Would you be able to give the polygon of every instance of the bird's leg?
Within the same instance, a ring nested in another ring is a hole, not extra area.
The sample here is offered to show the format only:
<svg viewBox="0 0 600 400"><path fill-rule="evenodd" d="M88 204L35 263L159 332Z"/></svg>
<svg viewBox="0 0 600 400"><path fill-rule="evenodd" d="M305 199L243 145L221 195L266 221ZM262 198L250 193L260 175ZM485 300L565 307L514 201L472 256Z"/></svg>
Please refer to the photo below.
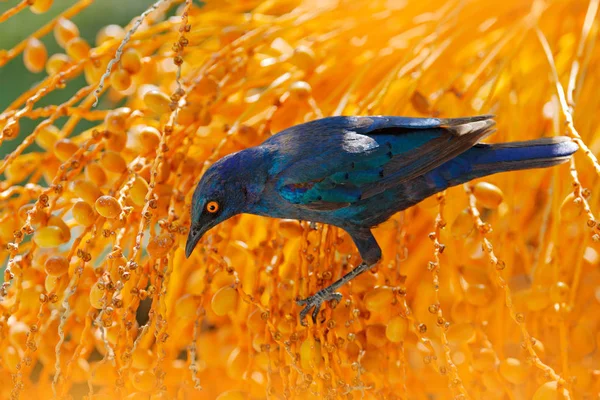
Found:
<svg viewBox="0 0 600 400"><path fill-rule="evenodd" d="M342 297L340 293L336 292L336 290L356 277L371 268L375 264L371 265L364 262L346 274L341 278L327 287L319 291L313 295L305 299L296 301L298 305L306 305L300 313L300 318L303 325L306 316L310 311L310 310L314 308L312 314L313 322L315 322L322 304L324 301L335 301L340 302Z"/></svg>

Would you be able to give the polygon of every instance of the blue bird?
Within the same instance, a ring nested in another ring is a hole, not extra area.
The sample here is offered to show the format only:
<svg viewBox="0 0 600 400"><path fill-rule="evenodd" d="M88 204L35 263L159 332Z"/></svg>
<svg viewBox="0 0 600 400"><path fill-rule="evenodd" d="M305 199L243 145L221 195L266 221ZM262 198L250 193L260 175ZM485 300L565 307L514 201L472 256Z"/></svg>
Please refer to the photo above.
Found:
<svg viewBox="0 0 600 400"><path fill-rule="evenodd" d="M357 117L351 116L329 117L291 127L269 138L260 145L224 157L210 167L201 179L194 192L191 211L191 226L185 249L188 258L199 240L209 229L235 215L242 213L331 224L344 229L352 238L362 258L362 263L333 284L297 304L305 306L300 313L301 322L313 308L312 316L315 321L323 301L342 300L337 289L376 264L381 259L381 250L370 230L396 213L418 203L431 195L473 179L501 172L554 166L567 161L579 147L568 137L553 137L528 141L496 144L478 143L496 130L492 115L471 117L450 119L373 116Z"/></svg>

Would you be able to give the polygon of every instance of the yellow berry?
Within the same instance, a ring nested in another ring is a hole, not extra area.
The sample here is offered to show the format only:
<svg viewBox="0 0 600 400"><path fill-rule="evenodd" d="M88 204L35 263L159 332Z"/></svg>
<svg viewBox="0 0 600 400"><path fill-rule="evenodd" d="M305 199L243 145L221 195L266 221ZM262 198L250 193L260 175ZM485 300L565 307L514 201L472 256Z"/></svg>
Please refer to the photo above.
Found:
<svg viewBox="0 0 600 400"><path fill-rule="evenodd" d="M135 373L132 378L132 383L134 387L138 390L145 392L150 392L155 388L157 381L155 374L153 372L149 371L142 370Z"/></svg>
<svg viewBox="0 0 600 400"><path fill-rule="evenodd" d="M91 225L94 223L96 216L95 212L91 205L84 201L77 201L74 205L72 211L73 216L76 222L81 225L86 227Z"/></svg>
<svg viewBox="0 0 600 400"><path fill-rule="evenodd" d="M311 85L304 81L296 81L290 85L290 94L295 97L299 99L304 99L310 96L312 90Z"/></svg>
<svg viewBox="0 0 600 400"><path fill-rule="evenodd" d="M32 5L31 3L30 8L30 9L33 13L37 14L41 14L47 12L51 7L53 3L53 0L34 0Z"/></svg>
<svg viewBox="0 0 600 400"><path fill-rule="evenodd" d="M44 248L53 248L57 247L66 241L66 239L63 231L60 227L56 226L48 226L37 229L34 233L33 240L39 247Z"/></svg>
<svg viewBox="0 0 600 400"><path fill-rule="evenodd" d="M141 176L136 176L136 177L129 192L131 199L135 205L139 206L143 206L145 203L145 198L149 190L149 186L147 182Z"/></svg>
<svg viewBox="0 0 600 400"><path fill-rule="evenodd" d="M372 290L365 295L364 300L365 307L372 312L380 312L384 309L389 308L394 298L393 290L389 287L379 287Z"/></svg>
<svg viewBox="0 0 600 400"><path fill-rule="evenodd" d="M175 314L178 318L194 320L197 315L198 303L195 297L189 294L186 294L177 300L175 307Z"/></svg>
<svg viewBox="0 0 600 400"><path fill-rule="evenodd" d="M501 190L496 186L486 182L479 182L473 186L473 194L476 198L478 203L482 205L483 207L491 209L495 209L502 203L503 199L503 194Z"/></svg>
<svg viewBox="0 0 600 400"><path fill-rule="evenodd" d="M447 333L447 337L450 342L458 344L465 343L469 343L474 338L475 334L475 330L472 324L468 323L456 323L449 326Z"/></svg>
<svg viewBox="0 0 600 400"><path fill-rule="evenodd" d="M141 155L155 153L159 146L161 137L159 130L151 126L144 126L136 129L136 143Z"/></svg>
<svg viewBox="0 0 600 400"><path fill-rule="evenodd" d="M305 339L302 344L300 348L300 359L302 368L307 369L312 369L319 366L322 362L321 347L320 342L313 340Z"/></svg>
<svg viewBox="0 0 600 400"><path fill-rule="evenodd" d="M79 30L77 26L71 21L62 17L57 20L54 30L54 35L57 43L64 49L68 42L74 38L79 36Z"/></svg>
<svg viewBox="0 0 600 400"><path fill-rule="evenodd" d="M107 130L108 130L112 133L125 133L127 129L128 123L128 119L131 114L132 110L127 107L122 107L110 111L106 114L104 122ZM123 148L121 147L118 149L110 149L115 151L119 151Z"/></svg>
<svg viewBox="0 0 600 400"><path fill-rule="evenodd" d="M60 53L56 53L51 55L47 61L45 68L48 75L55 75L64 70L68 67L70 61L69 57L65 54Z"/></svg>
<svg viewBox="0 0 600 400"><path fill-rule="evenodd" d="M575 197L574 193L570 193L564 200L560 208L560 214L561 220L566 222L570 222L575 220L582 215L584 209L584 205L580 198Z"/></svg>
<svg viewBox="0 0 600 400"><path fill-rule="evenodd" d="M405 338L408 331L408 320L401 316L395 316L390 319L386 328L386 336L390 341L394 343L398 343L402 342Z"/></svg>
<svg viewBox="0 0 600 400"><path fill-rule="evenodd" d="M38 73L43 71L48 57L46 48L42 42L36 38L32 37L28 41L24 50L23 58L25 66L29 71L34 73Z"/></svg>
<svg viewBox="0 0 600 400"><path fill-rule="evenodd" d="M63 275L68 272L69 266L69 262L64 256L54 255L49 257L44 264L44 268L47 274L51 276L59 277Z"/></svg>
<svg viewBox="0 0 600 400"><path fill-rule="evenodd" d="M70 240L71 236L70 229L64 221L60 217L56 216L50 216L48 220L48 226L55 226L59 227L62 231L63 233L63 237L65 242Z"/></svg>
<svg viewBox="0 0 600 400"><path fill-rule="evenodd" d="M79 37L74 37L68 41L66 45L65 50L68 56L77 61L79 61L88 58L89 54L90 48L89 44L83 39Z"/></svg>
<svg viewBox="0 0 600 400"><path fill-rule="evenodd" d="M290 62L300 69L308 72L312 71L316 66L316 58L314 52L309 48L305 46L298 46L294 51L290 59Z"/></svg>
<svg viewBox="0 0 600 400"><path fill-rule="evenodd" d="M71 183L70 188L71 191L75 196L80 198L91 205L91 204L95 204L96 201L102 194L101 190L93 183L87 180L76 180Z"/></svg>
<svg viewBox="0 0 600 400"><path fill-rule="evenodd" d="M85 175L87 179L95 184L96 186L101 187L106 183L107 179L106 173L102 167L97 163L91 163L86 166L85 171Z"/></svg>
<svg viewBox="0 0 600 400"><path fill-rule="evenodd" d="M59 277L48 275L45 280L44 285L44 287L47 293L49 293L56 292L58 285L60 282L60 277Z"/></svg>
<svg viewBox="0 0 600 400"><path fill-rule="evenodd" d="M109 219L116 218L119 216L122 210L118 200L111 196L100 196L95 203L95 208L98 213L102 216Z"/></svg>
<svg viewBox="0 0 600 400"><path fill-rule="evenodd" d="M451 230L452 236L456 239L463 239L469 236L474 229L474 224L473 219L468 209L463 209L457 216L451 226Z"/></svg>
<svg viewBox="0 0 600 400"><path fill-rule="evenodd" d="M533 395L532 400L561 400L567 398L567 393L566 389L562 386L559 390L558 382L554 381L550 382L547 382L540 386Z"/></svg>
<svg viewBox="0 0 600 400"><path fill-rule="evenodd" d="M513 384L520 384L525 383L528 377L528 367L522 364L518 359L512 358L508 358L500 362L499 371L503 378L509 382Z"/></svg>
<svg viewBox="0 0 600 400"><path fill-rule="evenodd" d="M64 162L70 159L71 157L80 147L68 139L61 139L56 142L54 146L54 153L60 161Z"/></svg>
<svg viewBox="0 0 600 400"><path fill-rule="evenodd" d="M110 40L120 41L124 38L126 33L124 29L120 26L115 24L110 24L100 29L100 30L96 36L96 45L100 45Z"/></svg>
<svg viewBox="0 0 600 400"><path fill-rule="evenodd" d="M164 114L172 112L170 106L171 100L167 95L160 91L152 89L146 92L143 99L147 107L152 111L157 114Z"/></svg>
<svg viewBox="0 0 600 400"><path fill-rule="evenodd" d="M112 151L105 151L102 155L100 162L101 164L107 171L115 173L124 173L127 169L127 164L123 157L119 153Z"/></svg>
<svg viewBox="0 0 600 400"><path fill-rule="evenodd" d="M212 298L211 303L211 307L214 313L219 316L225 316L236 308L238 298L238 294L236 290L229 286L227 286L220 289L216 292Z"/></svg>
<svg viewBox="0 0 600 400"><path fill-rule="evenodd" d="M35 137L35 141L38 146L47 151L52 150L55 144L58 140L60 134L60 130L56 126L52 125L47 125L40 129Z"/></svg>
<svg viewBox="0 0 600 400"><path fill-rule="evenodd" d="M126 91L130 87L132 82L130 73L126 70L122 69L117 69L112 73L111 78L111 85L115 90L120 91Z"/></svg>
<svg viewBox="0 0 600 400"><path fill-rule="evenodd" d="M130 74L137 74L141 70L142 66L141 57L138 51L133 48L131 48L124 51L121 57L120 63L122 68Z"/></svg>

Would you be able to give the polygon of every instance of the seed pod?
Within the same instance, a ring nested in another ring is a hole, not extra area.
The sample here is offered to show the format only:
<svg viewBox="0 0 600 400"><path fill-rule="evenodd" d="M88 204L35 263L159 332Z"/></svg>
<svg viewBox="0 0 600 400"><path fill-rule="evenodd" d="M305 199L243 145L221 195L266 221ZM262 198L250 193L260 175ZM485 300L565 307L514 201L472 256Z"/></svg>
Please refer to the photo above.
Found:
<svg viewBox="0 0 600 400"><path fill-rule="evenodd" d="M174 243L173 237L166 235L162 235L160 236L154 237L148 242L147 250L150 256L154 258L160 258L166 256L170 250Z"/></svg>
<svg viewBox="0 0 600 400"><path fill-rule="evenodd" d="M66 45L65 50L68 56L77 61L83 60L89 57L90 48L89 44L83 39L79 37L75 37L68 41Z"/></svg>
<svg viewBox="0 0 600 400"><path fill-rule="evenodd" d="M389 307L393 301L394 295L391 288L387 287L379 287L372 290L365 295L364 300L365 307L372 312L379 312L384 309Z"/></svg>
<svg viewBox="0 0 600 400"><path fill-rule="evenodd" d="M95 204L95 208L98 213L102 216L109 219L116 218L119 216L122 210L118 200L111 196L101 196L96 200Z"/></svg>
<svg viewBox="0 0 600 400"><path fill-rule="evenodd" d="M57 255L49 256L44 265L44 269L49 276L59 277L67 273L69 268L69 262L65 257Z"/></svg>
<svg viewBox="0 0 600 400"><path fill-rule="evenodd" d="M81 225L86 227L92 225L94 222L96 217L96 213L90 204L84 201L77 201L74 205L72 211L73 216L76 222Z"/></svg>
<svg viewBox="0 0 600 400"><path fill-rule="evenodd" d="M152 89L145 93L143 98L144 102L149 109L155 113L159 115L169 113L171 112L170 103L171 101L169 97L161 91Z"/></svg>
<svg viewBox="0 0 600 400"><path fill-rule="evenodd" d="M70 188L71 192L76 196L80 198L91 205L91 204L95 204L96 201L102 194L101 190L93 183L89 181L85 180L76 180L71 183Z"/></svg>
<svg viewBox="0 0 600 400"><path fill-rule="evenodd" d="M386 336L390 341L394 343L398 343L403 342L405 338L408 331L408 320L400 316L396 316L391 318L386 328Z"/></svg>
<svg viewBox="0 0 600 400"><path fill-rule="evenodd" d="M236 290L230 286L226 286L217 291L212 298L211 303L211 307L214 313L219 316L224 316L233 311L237 307L238 294Z"/></svg>
<svg viewBox="0 0 600 400"><path fill-rule="evenodd" d="M120 154L116 152L110 151L105 151L102 155L100 162L103 167L108 171L115 173L122 173L127 170L127 166L126 162Z"/></svg>
<svg viewBox="0 0 600 400"><path fill-rule="evenodd" d="M141 57L138 51L133 48L131 48L124 51L121 57L120 63L122 68L130 74L136 74L142 69Z"/></svg>
<svg viewBox="0 0 600 400"><path fill-rule="evenodd" d="M155 374L152 372L147 370L143 370L135 373L132 377L132 383L135 389L145 392L150 392L155 388L157 381Z"/></svg>
<svg viewBox="0 0 600 400"><path fill-rule="evenodd" d="M110 24L100 29L96 37L95 43L98 46L110 40L121 41L125 37L126 33L124 29L120 26L115 24Z"/></svg>
<svg viewBox="0 0 600 400"><path fill-rule="evenodd" d="M46 71L49 76L58 74L59 73L67 68L70 62L69 57L65 54L60 53L56 53L51 55L47 61L45 67Z"/></svg>
<svg viewBox="0 0 600 400"><path fill-rule="evenodd" d="M39 130L35 138L36 144L46 151L53 149L55 144L58 140L60 134L60 130L56 126L52 125L47 125L49 126L45 126Z"/></svg>
<svg viewBox="0 0 600 400"><path fill-rule="evenodd" d="M503 199L503 194L501 190L496 186L486 182L479 182L475 184L472 191L474 196L476 197L478 203L487 208L492 209L496 209L502 203Z"/></svg>
<svg viewBox="0 0 600 400"><path fill-rule="evenodd" d="M71 21L62 17L57 20L54 30L54 35L57 42L63 49L70 40L79 36L79 30L77 26Z"/></svg>
<svg viewBox="0 0 600 400"><path fill-rule="evenodd" d="M61 139L56 142L54 146L54 153L59 160L63 162L67 161L80 147L68 139Z"/></svg>
<svg viewBox="0 0 600 400"><path fill-rule="evenodd" d="M23 58L25 66L29 71L34 73L38 73L43 71L48 57L46 48L42 42L36 38L32 37L27 42L24 52Z"/></svg>
<svg viewBox="0 0 600 400"><path fill-rule="evenodd" d="M51 7L53 3L53 0L34 0L32 4L30 6L30 10L35 14L41 14L47 12Z"/></svg>
<svg viewBox="0 0 600 400"><path fill-rule="evenodd" d="M131 85L132 79L131 81L131 76L129 72L123 69L117 69L112 73L111 78L111 85L115 90L120 91L126 91Z"/></svg>
<svg viewBox="0 0 600 400"><path fill-rule="evenodd" d="M36 230L33 237L33 241L41 248L53 248L57 247L66 241L63 230L57 226L46 226Z"/></svg>

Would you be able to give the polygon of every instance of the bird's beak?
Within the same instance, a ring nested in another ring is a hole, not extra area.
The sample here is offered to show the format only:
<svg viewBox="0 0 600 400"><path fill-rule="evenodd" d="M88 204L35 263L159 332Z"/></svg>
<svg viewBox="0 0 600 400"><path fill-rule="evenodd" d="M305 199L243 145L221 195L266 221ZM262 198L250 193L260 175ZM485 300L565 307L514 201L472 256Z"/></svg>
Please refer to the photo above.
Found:
<svg viewBox="0 0 600 400"><path fill-rule="evenodd" d="M194 249L199 241L203 235L204 232L201 230L196 230L190 229L185 248L185 252L186 258L189 258Z"/></svg>

